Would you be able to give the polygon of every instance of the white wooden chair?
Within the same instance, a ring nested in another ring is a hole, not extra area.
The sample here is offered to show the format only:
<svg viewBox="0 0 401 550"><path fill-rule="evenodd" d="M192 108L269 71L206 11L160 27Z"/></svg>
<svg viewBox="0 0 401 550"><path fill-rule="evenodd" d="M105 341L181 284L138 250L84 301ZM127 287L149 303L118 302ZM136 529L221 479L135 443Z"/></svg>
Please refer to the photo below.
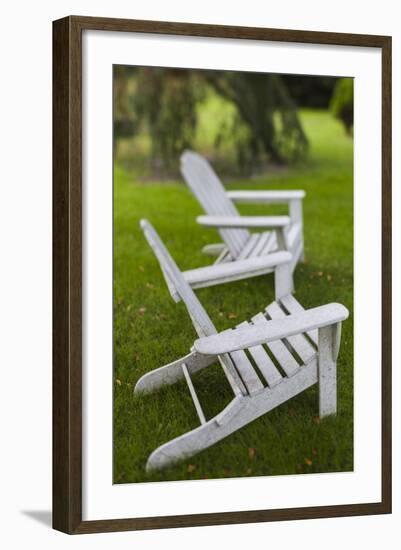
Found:
<svg viewBox="0 0 401 550"><path fill-rule="evenodd" d="M147 470L159 469L186 458L205 449L318 382L319 384L319 413L321 417L336 413L336 361L339 350L341 333L341 322L348 317L348 310L342 305L334 303L306 310L301 306L288 289L281 288L281 295L262 312L255 315L249 322L245 321L233 329L226 330L218 334L210 318L149 221L141 220L141 227L158 260L172 297L176 300L183 299L199 338L195 340L189 354L169 364L145 374L136 384L135 393L151 392L164 385L173 383L182 378L186 380L200 422L200 426L162 445L151 453L146 466ZM233 399L216 417L206 419L191 379L191 374L219 361L233 392Z"/></svg>
<svg viewBox="0 0 401 550"><path fill-rule="evenodd" d="M287 250L292 253L291 267L293 271L299 261L304 261L304 247L302 209L302 200L306 194L303 190L283 191L231 191L227 192L207 160L196 153L191 151L185 151L181 157L181 173L193 193L205 211L206 215L197 217L197 222L203 226L217 229L224 243L208 245L202 249L204 253L217 256L216 263L229 262L250 258L264 256L278 250ZM289 216L241 216L235 206L234 202L261 204L281 203L288 204L289 210ZM257 232L250 233L250 229Z"/></svg>

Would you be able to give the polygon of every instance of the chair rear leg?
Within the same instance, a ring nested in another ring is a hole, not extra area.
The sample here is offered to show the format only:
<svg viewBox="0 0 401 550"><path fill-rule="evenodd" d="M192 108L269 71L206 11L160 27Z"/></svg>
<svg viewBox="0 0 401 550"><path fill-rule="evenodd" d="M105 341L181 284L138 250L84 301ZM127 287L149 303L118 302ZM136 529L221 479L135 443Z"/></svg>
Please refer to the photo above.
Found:
<svg viewBox="0 0 401 550"><path fill-rule="evenodd" d="M267 388L262 392L252 396L238 395L225 407L221 413L192 430L164 444L153 451L148 460L146 468L149 471L163 468L193 455L209 447L295 396L316 383L317 379L317 361L313 361L299 370L297 374L283 381L272 389Z"/></svg>
<svg viewBox="0 0 401 550"><path fill-rule="evenodd" d="M146 466L148 472L161 469L180 461L190 457L207 448L229 435L238 428L237 424L238 414L245 405L246 399L239 396L232 400L230 404L218 415L194 429L162 445L153 451L149 457Z"/></svg>
<svg viewBox="0 0 401 550"><path fill-rule="evenodd" d="M185 364L188 369L191 373L195 372L204 368L216 361L216 356L208 356L199 354L194 351L189 354L171 363L147 373L140 378L136 384L134 391L135 394L152 392L165 385L170 385L176 382L185 376L181 365Z"/></svg>

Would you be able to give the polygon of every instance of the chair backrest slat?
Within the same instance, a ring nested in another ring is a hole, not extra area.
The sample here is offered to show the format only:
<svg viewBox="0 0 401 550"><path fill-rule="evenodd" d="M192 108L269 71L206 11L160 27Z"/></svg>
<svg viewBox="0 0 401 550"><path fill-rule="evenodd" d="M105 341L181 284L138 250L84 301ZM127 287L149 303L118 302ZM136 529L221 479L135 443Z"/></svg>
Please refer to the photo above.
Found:
<svg viewBox="0 0 401 550"><path fill-rule="evenodd" d="M203 208L206 214L220 216L240 216L234 204L229 198L226 193L224 187L207 160L198 154L191 151L185 151L181 156L181 172L185 180L195 196L198 200ZM219 232L233 257L237 258L245 244L250 237L250 233L245 229L220 229Z"/></svg>
<svg viewBox="0 0 401 550"><path fill-rule="evenodd" d="M200 337L216 334L216 330L210 318L190 286L183 276L180 270L154 228L147 220L141 220L140 225L149 244L158 260L169 290L174 300L182 299L187 309L196 330Z"/></svg>

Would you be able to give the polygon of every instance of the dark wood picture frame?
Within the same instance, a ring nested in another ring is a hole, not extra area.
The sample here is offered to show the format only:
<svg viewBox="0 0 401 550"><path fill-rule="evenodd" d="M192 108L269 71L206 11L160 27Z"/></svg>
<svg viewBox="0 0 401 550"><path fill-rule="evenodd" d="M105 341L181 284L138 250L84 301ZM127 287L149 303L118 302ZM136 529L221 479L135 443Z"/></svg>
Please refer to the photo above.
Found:
<svg viewBox="0 0 401 550"><path fill-rule="evenodd" d="M71 16L53 22L53 528L71 534L210 525L260 522L391 513L391 37L381 36L195 24ZM382 55L382 450L382 494L380 502L281 509L198 514L190 515L82 521L82 307L82 241L81 154L82 96L81 92L82 48L82 30L95 30L227 38L367 47L381 49Z"/></svg>

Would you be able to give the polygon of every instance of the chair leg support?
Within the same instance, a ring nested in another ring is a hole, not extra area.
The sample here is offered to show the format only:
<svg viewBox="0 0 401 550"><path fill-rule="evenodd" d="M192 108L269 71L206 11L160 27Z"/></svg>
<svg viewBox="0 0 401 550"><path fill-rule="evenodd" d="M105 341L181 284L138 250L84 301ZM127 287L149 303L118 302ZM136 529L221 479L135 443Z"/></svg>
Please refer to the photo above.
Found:
<svg viewBox="0 0 401 550"><path fill-rule="evenodd" d="M302 230L301 243L301 251L299 259L300 262L305 262L304 244L303 232Z"/></svg>
<svg viewBox="0 0 401 550"><path fill-rule="evenodd" d="M236 397L226 408L228 411L228 421L224 423L223 418L224 412L196 428L162 445L153 451L149 457L146 466L146 471L158 470L190 457L199 452L211 446L220 440L226 437L236 430L236 425L235 420L246 401L246 398ZM220 422L217 422L217 417Z"/></svg>
<svg viewBox="0 0 401 550"><path fill-rule="evenodd" d="M217 360L216 356L208 356L199 354L194 351L189 354L169 364L154 370L142 376L138 381L135 387L134 392L135 394L152 392L165 385L169 385L173 384L185 376L181 365L185 364L189 372L193 373L204 368L213 363Z"/></svg>
<svg viewBox="0 0 401 550"><path fill-rule="evenodd" d="M324 327L319 329L318 340L318 346L319 350L318 357L318 372L319 394L319 416L324 417L332 414L336 414L337 408L337 393L336 370L336 363L339 346L339 342L341 330L341 323Z"/></svg>
<svg viewBox="0 0 401 550"><path fill-rule="evenodd" d="M276 301L285 296L289 294L293 293L294 288L293 279L293 275L292 270L290 264L283 264L276 267L274 272L275 276L275 297Z"/></svg>
<svg viewBox="0 0 401 550"><path fill-rule="evenodd" d="M317 382L317 365L315 360L301 369L296 375L283 381L272 389L267 388L262 392L254 396L236 396L218 415L196 428L162 445L152 452L148 459L146 467L146 471L158 470L187 458L209 447L298 394Z"/></svg>
<svg viewBox="0 0 401 550"><path fill-rule="evenodd" d="M299 257L299 261L303 262L305 261L304 250L304 241L303 218L303 208L302 199L291 199L289 206L289 212L292 223L296 223L300 224L301 230L300 240L301 244L301 252Z"/></svg>

